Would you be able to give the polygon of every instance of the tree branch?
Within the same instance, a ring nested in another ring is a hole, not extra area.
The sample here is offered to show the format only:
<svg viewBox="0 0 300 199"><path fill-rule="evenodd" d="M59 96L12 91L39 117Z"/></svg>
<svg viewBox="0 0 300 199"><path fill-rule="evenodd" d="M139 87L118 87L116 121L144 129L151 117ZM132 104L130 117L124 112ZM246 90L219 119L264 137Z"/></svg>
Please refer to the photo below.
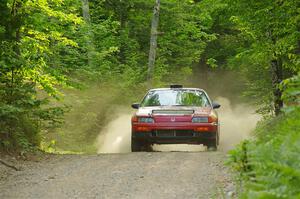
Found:
<svg viewBox="0 0 300 199"><path fill-rule="evenodd" d="M16 171L20 171L20 168L18 168L8 163L3 160L0 159L0 163L7 167L8 167L15 170Z"/></svg>

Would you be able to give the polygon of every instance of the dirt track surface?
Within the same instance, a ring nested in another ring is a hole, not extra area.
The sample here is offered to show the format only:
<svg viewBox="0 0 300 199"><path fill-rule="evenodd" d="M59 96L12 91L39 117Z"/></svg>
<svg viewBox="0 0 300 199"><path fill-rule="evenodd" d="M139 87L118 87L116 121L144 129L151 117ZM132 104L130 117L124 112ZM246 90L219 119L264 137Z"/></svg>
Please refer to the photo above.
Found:
<svg viewBox="0 0 300 199"><path fill-rule="evenodd" d="M152 153L134 153L120 154L88 155L61 155L51 156L37 162L27 161L22 163L21 167L21 171L10 171L10 174L5 177L0 178L0 198L4 199L7 198L105 198L109 199L118 198L135 198L139 199L148 198L177 198L181 199L186 198L190 199L195 198L221 198L217 195L223 187L225 194L231 185L226 170L223 165L224 157L224 153L218 152L154 152ZM1 164L0 172L6 169Z"/></svg>

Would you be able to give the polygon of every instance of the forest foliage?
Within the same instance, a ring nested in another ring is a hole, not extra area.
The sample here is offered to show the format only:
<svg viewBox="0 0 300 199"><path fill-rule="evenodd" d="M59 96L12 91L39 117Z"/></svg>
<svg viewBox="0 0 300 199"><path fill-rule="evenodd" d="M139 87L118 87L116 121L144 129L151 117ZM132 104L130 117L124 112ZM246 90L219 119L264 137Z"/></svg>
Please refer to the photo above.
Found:
<svg viewBox="0 0 300 199"><path fill-rule="evenodd" d="M41 147L44 135L59 126L65 119L64 115L70 107L65 105L64 99L70 99L83 114L87 110L79 105L86 103L92 104L96 101L119 102L137 95L138 90L146 90L147 68L151 22L155 1L141 0L1 0L0 5L0 148L8 150L28 150ZM256 139L241 144L231 155L233 167L241 173L241 179L245 187L245 198L289 198L298 194L299 174L298 154L299 154L300 55L300 2L296 0L236 0L161 0L157 54L153 77L154 87L176 82L183 82L196 71L200 71L202 80L208 79L208 71L221 71L235 70L244 81L243 96L258 106L258 112L264 115L265 121L258 125ZM105 86L102 93L95 93L91 99L83 95L77 98L65 91L70 88L79 90L74 92L84 93L86 88ZM97 115L88 113L83 118L97 121ZM94 136L80 137L75 138L95 140ZM96 102L91 108L98 111ZM218 84L218 79L211 81ZM86 126L82 129L94 128Z"/></svg>
<svg viewBox="0 0 300 199"><path fill-rule="evenodd" d="M146 88L146 82L151 20L155 1L135 0L80 0L1 0L0 5L0 111L0 144L1 148L21 149L39 146L42 139L41 133L54 128L64 121L64 113L68 110L63 101L66 88L83 89L92 85L101 85L111 81L128 96L135 95L134 91L139 88ZM207 78L207 71L236 70L245 82L244 95L259 106L258 111L265 115L281 115L283 107L292 104L299 104L299 87L293 87L291 82L298 81L300 68L299 63L300 41L299 24L299 1L295 0L286 1L282 0L270 1L241 0L237 1L227 0L161 0L157 56L153 77L154 86L183 81L196 70L200 70L203 78ZM283 100L291 94L284 94L286 90L293 94L293 102L284 104Z"/></svg>

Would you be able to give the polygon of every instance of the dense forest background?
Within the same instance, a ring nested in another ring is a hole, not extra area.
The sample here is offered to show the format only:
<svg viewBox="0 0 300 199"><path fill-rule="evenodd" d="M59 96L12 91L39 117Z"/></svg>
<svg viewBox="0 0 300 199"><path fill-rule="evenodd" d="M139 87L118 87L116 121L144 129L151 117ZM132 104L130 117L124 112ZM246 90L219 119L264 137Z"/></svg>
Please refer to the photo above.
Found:
<svg viewBox="0 0 300 199"><path fill-rule="evenodd" d="M0 5L0 147L8 151L17 150L26 151L38 148L50 148L55 144L55 140L51 140L51 133L66 121L71 120L76 122L66 127L71 129L70 139L85 140L95 140L95 135L76 137L76 131L86 131L90 128L97 128L102 125L97 114L88 110L95 110L101 114L109 110L111 104L128 104L144 93L148 85L147 81L148 59L151 23L155 1L142 0L1 0ZM252 161L245 154L246 150L256 151L252 158L261 153L255 146L270 142L281 148L285 139L300 140L296 133L300 133L299 126L300 81L300 2L296 0L237 0L161 0L158 33L158 44L152 86L163 86L173 83L184 83L191 86L198 80L202 82L202 87L206 88L213 84L217 88L221 77L210 74L228 74L228 71L234 71L231 81L238 81L238 88L248 100L258 107L257 112L264 116L264 120L257 131L279 132L275 142L274 136L264 137L251 144L245 142L233 153L232 158L236 168L243 173L251 173L244 178L246 182L251 181L255 168L261 174L267 170L247 164ZM287 173L293 173L295 182L299 182L299 172L282 166L288 162L271 165L278 170L282 169ZM284 132L266 127L277 123ZM295 149L287 143L287 151L299 151L299 144ZM85 121L95 121L93 126L85 126ZM73 109L77 109L77 114L67 114ZM275 196L285 191L275 189ZM288 124L284 123L278 118L284 118ZM254 158L254 163L262 161ZM292 188L299 184L295 183Z"/></svg>

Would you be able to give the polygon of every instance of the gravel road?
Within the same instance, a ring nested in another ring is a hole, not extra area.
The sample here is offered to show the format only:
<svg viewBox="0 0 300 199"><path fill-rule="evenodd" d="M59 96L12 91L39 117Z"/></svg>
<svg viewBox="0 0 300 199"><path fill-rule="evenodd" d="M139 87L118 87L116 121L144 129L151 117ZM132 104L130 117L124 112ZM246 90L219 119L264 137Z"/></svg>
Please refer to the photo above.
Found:
<svg viewBox="0 0 300 199"><path fill-rule="evenodd" d="M55 199L66 198L103 198L112 199L117 198L144 199L176 198L181 199L206 198L222 198L221 193L227 193L233 186L227 171L223 164L225 157L224 152L156 152L146 153L140 153L112 154L88 155L52 155L37 161L26 161L18 164L22 171L15 171L0 165L0 195L0 199L13 198L32 198L36 199L45 198L51 198Z"/></svg>

